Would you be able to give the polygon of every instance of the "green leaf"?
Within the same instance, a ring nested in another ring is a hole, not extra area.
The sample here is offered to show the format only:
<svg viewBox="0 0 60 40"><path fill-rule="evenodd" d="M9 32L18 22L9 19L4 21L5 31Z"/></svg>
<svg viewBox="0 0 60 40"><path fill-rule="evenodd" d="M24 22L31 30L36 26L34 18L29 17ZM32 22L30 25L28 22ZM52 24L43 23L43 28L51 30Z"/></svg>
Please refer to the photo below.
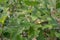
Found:
<svg viewBox="0 0 60 40"><path fill-rule="evenodd" d="M29 6L35 6L39 4L39 2L37 1L24 1L25 4Z"/></svg>
<svg viewBox="0 0 60 40"><path fill-rule="evenodd" d="M39 35L37 38L37 40L45 40L44 35L42 30L40 30Z"/></svg>
<svg viewBox="0 0 60 40"><path fill-rule="evenodd" d="M57 9L60 8L60 0L57 0L56 3L56 7Z"/></svg>

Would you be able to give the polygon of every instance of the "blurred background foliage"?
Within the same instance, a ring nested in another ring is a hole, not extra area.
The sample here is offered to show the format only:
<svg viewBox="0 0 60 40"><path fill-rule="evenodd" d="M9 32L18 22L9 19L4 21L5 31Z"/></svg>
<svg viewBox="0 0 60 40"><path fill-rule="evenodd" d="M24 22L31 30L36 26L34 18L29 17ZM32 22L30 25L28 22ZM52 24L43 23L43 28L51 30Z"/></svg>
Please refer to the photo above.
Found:
<svg viewBox="0 0 60 40"><path fill-rule="evenodd" d="M0 39L3 40L60 40L60 0L0 0Z"/></svg>

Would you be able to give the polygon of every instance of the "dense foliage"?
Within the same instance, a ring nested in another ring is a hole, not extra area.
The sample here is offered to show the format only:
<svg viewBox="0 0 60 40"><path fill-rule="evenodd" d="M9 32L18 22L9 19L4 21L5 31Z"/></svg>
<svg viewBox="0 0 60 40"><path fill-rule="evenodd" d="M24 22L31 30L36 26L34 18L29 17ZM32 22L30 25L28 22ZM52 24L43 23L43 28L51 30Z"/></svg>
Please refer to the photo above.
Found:
<svg viewBox="0 0 60 40"><path fill-rule="evenodd" d="M60 28L59 30L60 26L60 0L0 0L0 39L3 40L60 40Z"/></svg>

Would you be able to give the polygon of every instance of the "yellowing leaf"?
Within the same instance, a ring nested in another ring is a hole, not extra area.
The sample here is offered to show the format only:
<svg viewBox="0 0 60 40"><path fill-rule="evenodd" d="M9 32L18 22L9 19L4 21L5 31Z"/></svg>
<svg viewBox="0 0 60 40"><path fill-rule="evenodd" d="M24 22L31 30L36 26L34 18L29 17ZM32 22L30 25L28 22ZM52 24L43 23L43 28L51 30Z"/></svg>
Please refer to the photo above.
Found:
<svg viewBox="0 0 60 40"><path fill-rule="evenodd" d="M0 20L0 23L4 24L4 22L7 16L3 16Z"/></svg>

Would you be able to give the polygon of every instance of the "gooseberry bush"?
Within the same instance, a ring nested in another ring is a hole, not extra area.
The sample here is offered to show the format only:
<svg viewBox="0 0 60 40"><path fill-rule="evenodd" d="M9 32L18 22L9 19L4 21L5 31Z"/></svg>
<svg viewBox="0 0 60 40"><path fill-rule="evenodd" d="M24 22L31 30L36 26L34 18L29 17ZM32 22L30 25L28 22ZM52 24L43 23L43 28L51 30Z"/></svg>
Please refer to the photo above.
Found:
<svg viewBox="0 0 60 40"><path fill-rule="evenodd" d="M0 40L60 40L60 0L0 0Z"/></svg>

